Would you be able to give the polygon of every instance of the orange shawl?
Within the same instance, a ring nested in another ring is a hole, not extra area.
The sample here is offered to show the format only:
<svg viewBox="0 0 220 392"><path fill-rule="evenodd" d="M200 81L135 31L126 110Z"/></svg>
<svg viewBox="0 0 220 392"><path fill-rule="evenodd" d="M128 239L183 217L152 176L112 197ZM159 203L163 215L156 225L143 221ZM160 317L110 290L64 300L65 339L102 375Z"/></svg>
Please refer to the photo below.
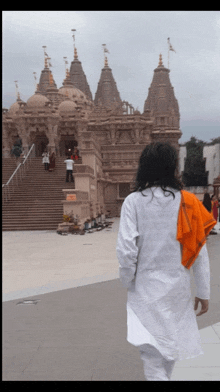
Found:
<svg viewBox="0 0 220 392"><path fill-rule="evenodd" d="M188 269L192 266L196 259L202 247L206 243L206 238L213 227L215 226L216 222L211 213L209 213L203 205L195 195L189 192L185 191L181 191L181 202L179 212L177 227L177 235L176 239L180 242L182 250L182 265Z"/></svg>

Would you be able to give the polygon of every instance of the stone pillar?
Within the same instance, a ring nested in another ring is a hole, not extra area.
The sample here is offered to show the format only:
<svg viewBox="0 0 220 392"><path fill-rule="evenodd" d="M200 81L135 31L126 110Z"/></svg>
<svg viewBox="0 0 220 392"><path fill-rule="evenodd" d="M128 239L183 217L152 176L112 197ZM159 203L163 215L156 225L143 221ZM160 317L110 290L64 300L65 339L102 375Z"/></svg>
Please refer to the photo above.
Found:
<svg viewBox="0 0 220 392"><path fill-rule="evenodd" d="M9 134L8 136L7 131L5 127L3 127L2 142L3 148L2 155L3 153L3 158L10 158L10 153L11 149L10 147Z"/></svg>
<svg viewBox="0 0 220 392"><path fill-rule="evenodd" d="M58 127L57 120L56 118L52 119L49 119L48 122L48 130L46 133L46 135L49 141L48 147L48 151L50 155L51 154L54 152L56 155L56 141L58 138L57 131Z"/></svg>
<svg viewBox="0 0 220 392"><path fill-rule="evenodd" d="M27 155L27 154L29 150L29 138L27 134L26 134L24 130L22 130L20 131L19 129L19 135L22 140L22 148L25 155Z"/></svg>
<svg viewBox="0 0 220 392"><path fill-rule="evenodd" d="M82 136L84 132L87 132L88 126L88 120L84 120L86 119L82 120L78 120L76 125L77 139L78 145L78 149L80 153L80 156L82 151L85 146L83 145L84 137ZM82 162L84 163L83 160Z"/></svg>
<svg viewBox="0 0 220 392"><path fill-rule="evenodd" d="M109 126L110 132L110 136L111 144L114 145L116 144L116 128L114 124L110 124L110 128Z"/></svg>
<svg viewBox="0 0 220 392"><path fill-rule="evenodd" d="M139 144L140 140L140 127L137 125L135 125L134 130L132 132L132 136L135 144Z"/></svg>
<svg viewBox="0 0 220 392"><path fill-rule="evenodd" d="M18 134L22 141L22 148L25 155L28 153L29 147L29 140L30 132L27 128L27 124L24 118L20 117L16 120L15 124L18 132Z"/></svg>
<svg viewBox="0 0 220 392"><path fill-rule="evenodd" d="M64 200L62 201L63 207L63 215L67 215L72 218L77 216L77 223L78 229L83 230L85 221L90 218L90 204L88 198L88 193L77 189L70 190L72 189L63 189L64 196ZM58 231L62 232L63 231L71 231L75 226L73 222L63 222L58 225Z"/></svg>

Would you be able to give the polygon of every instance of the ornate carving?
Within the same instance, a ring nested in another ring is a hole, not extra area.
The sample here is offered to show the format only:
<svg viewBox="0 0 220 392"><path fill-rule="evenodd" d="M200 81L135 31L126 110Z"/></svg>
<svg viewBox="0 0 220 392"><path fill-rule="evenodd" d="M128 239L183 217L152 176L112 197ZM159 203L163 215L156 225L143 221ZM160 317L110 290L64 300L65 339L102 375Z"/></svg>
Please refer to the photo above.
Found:
<svg viewBox="0 0 220 392"><path fill-rule="evenodd" d="M117 181L118 182L131 182L133 180L133 176L130 174L120 174L116 175L111 175L111 177L112 179Z"/></svg>
<svg viewBox="0 0 220 392"><path fill-rule="evenodd" d="M118 134L117 140L117 144L133 144L135 139L133 133L133 131L117 131L117 136Z"/></svg>

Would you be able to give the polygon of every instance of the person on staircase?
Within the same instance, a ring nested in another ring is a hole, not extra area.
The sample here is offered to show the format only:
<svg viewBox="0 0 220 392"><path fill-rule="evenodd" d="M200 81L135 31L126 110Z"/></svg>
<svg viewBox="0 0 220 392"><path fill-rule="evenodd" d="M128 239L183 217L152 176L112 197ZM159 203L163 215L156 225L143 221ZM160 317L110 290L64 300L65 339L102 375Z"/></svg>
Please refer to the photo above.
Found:
<svg viewBox="0 0 220 392"><path fill-rule="evenodd" d="M49 172L51 172L55 170L55 158L56 160L55 154L53 151L49 158Z"/></svg>
<svg viewBox="0 0 220 392"><path fill-rule="evenodd" d="M71 155L71 159L74 160L78 160L79 158L79 153L77 148L74 148L74 151Z"/></svg>
<svg viewBox="0 0 220 392"><path fill-rule="evenodd" d="M216 231L218 227L218 212L219 204L217 196L215 195L216 194L212 195L211 199L212 211L211 211L213 216L217 223L215 227L214 228L215 235L216 233L217 235L217 231Z"/></svg>
<svg viewBox="0 0 220 392"><path fill-rule="evenodd" d="M45 150L42 155L43 157L42 164L43 162L46 171L48 171L49 167L50 160L49 159L49 154L46 149Z"/></svg>
<svg viewBox="0 0 220 392"><path fill-rule="evenodd" d="M70 176L71 182L74 182L73 175L73 171L74 159L73 161L69 155L68 158L63 162L66 163L66 182L69 182L69 178Z"/></svg>

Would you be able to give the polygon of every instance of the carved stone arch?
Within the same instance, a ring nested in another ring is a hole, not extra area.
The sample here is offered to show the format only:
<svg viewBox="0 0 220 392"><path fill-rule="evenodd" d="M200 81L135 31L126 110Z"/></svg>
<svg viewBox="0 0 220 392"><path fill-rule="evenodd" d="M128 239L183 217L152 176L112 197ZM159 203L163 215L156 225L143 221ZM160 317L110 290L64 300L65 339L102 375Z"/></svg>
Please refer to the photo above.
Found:
<svg viewBox="0 0 220 392"><path fill-rule="evenodd" d="M71 133L67 132L62 132L59 136L59 145L58 143L59 155L62 156L66 156L70 153L73 153L75 148L78 148L79 146L79 140L77 139L76 138L74 133L72 131Z"/></svg>
<svg viewBox="0 0 220 392"><path fill-rule="evenodd" d="M47 135L46 129L42 127L40 127L36 125L29 128L29 136L30 144L35 144L35 153L37 157L41 157L43 153L48 147L49 143L49 139Z"/></svg>

